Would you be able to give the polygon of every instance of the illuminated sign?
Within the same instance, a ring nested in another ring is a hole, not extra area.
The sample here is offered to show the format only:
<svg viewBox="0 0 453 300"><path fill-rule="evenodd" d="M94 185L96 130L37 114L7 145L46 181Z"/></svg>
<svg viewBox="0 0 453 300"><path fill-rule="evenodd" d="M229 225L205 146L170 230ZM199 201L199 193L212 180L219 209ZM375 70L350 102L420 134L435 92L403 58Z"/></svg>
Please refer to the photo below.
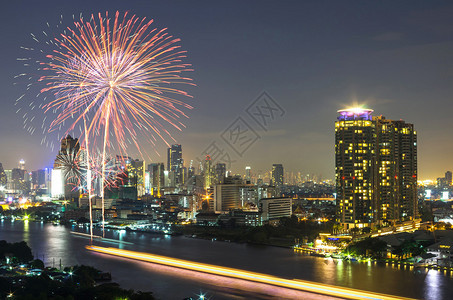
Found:
<svg viewBox="0 0 453 300"><path fill-rule="evenodd" d="M449 198L449 191L443 191L442 193L441 200L448 200Z"/></svg>
<svg viewBox="0 0 453 300"><path fill-rule="evenodd" d="M425 199L430 199L431 197L431 193L433 192L429 189L425 190Z"/></svg>

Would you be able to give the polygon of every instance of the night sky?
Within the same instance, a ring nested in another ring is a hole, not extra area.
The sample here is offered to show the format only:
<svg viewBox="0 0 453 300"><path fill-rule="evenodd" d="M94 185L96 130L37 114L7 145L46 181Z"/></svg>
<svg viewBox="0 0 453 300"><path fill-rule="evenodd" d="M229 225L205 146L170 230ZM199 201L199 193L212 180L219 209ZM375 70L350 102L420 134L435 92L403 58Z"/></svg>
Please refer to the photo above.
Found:
<svg viewBox="0 0 453 300"><path fill-rule="evenodd" d="M23 129L21 114L16 114L15 100L23 93L24 86L14 85L14 76L24 71L23 63L16 60L20 55L20 47L32 44L30 33L37 33L48 28L46 22L56 25L61 15L68 18L81 13L85 16L100 12L129 11L140 16L154 19L156 28L166 27L171 34L182 39L181 46L188 51L188 60L196 70L190 74L198 87L188 89L195 99L187 101L196 108L187 112L191 118L184 122L188 128L181 132L172 131L177 143L182 144L186 165L201 154L213 142L229 154L234 162L231 167L232 171L244 173L245 165L250 165L254 172L269 170L273 163L282 163L286 170L314 174L333 179L334 173L334 123L338 110L355 103L374 109L374 115L383 115L390 119L402 119L415 125L418 135L419 179L442 177L446 170L453 170L453 157L450 152L453 147L453 17L453 3L449 1L241 1L92 1L26 1L13 0L0 3L0 95L1 107L0 130L0 161L6 169L16 167L20 158L26 159L28 171L52 165L57 150L40 145L42 134L31 135ZM234 152L222 138L222 133L239 118L259 135L249 148ZM262 92L267 92L281 109L263 129L245 111ZM155 155L150 144L143 143L142 148L146 150L154 161L166 162L165 143L159 142L155 149L161 156Z"/></svg>

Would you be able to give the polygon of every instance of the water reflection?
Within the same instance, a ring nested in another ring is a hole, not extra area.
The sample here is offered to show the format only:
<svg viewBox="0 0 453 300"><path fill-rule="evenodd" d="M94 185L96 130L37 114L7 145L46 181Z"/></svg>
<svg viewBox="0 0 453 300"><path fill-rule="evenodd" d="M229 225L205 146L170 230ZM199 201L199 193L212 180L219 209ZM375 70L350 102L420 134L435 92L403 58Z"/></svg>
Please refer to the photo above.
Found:
<svg viewBox="0 0 453 300"><path fill-rule="evenodd" d="M27 242L28 244L29 238L29 220L24 220L23 223L24 221L23 232L23 240Z"/></svg>
<svg viewBox="0 0 453 300"><path fill-rule="evenodd" d="M444 275L440 272L436 270L428 270L425 279L426 286L425 295L424 299L441 299L441 295L442 283Z"/></svg>
<svg viewBox="0 0 453 300"><path fill-rule="evenodd" d="M298 254L289 249L220 242L214 242L192 238L163 236L136 232L120 232L106 230L106 238L121 239L121 243L103 242L98 245L104 246L146 252L212 264L241 269L293 279L310 280L329 284L409 297L432 299L450 299L453 294L453 277L437 271L426 272L407 268L393 268L384 264L368 263L353 263L344 261L307 256ZM78 228L68 229L62 226L30 222L26 225L23 221L0 221L0 240L4 239L10 242L18 242L26 238L35 255L41 259L43 254L47 265L58 264L61 257L63 266L81 264L87 264L112 273L113 279L125 287L154 292L158 299L180 299L194 295L201 291L207 291L216 296L211 299L231 299L233 295L239 299L254 298L252 295L244 296L244 291L237 287L225 288L220 277L216 282L207 281L197 275L190 273L175 273L167 268L162 274L160 267L133 263L129 260L120 261L88 253L84 248L91 240L70 233L71 229L89 233L87 228ZM96 228L94 234L99 235L103 233ZM171 296L166 295L171 291ZM136 278L147 278L142 280Z"/></svg>

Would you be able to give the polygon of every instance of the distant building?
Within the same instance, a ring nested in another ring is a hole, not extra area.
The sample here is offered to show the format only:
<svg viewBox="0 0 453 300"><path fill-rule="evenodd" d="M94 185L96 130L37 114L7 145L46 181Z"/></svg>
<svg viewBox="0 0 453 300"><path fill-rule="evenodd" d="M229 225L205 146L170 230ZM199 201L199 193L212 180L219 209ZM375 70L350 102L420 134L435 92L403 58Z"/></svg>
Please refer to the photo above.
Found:
<svg viewBox="0 0 453 300"><path fill-rule="evenodd" d="M163 189L165 185L164 164L165 163L158 163L153 165L152 178L152 183L153 195L160 197Z"/></svg>
<svg viewBox="0 0 453 300"><path fill-rule="evenodd" d="M204 182L204 186L206 189L214 185L215 183L215 175L212 164L211 158L208 154L204 162L203 169Z"/></svg>
<svg viewBox="0 0 453 300"><path fill-rule="evenodd" d="M7 181L7 176L4 169L3 168L2 164L0 162L0 187L1 185L4 189L6 187Z"/></svg>
<svg viewBox="0 0 453 300"><path fill-rule="evenodd" d="M145 194L146 189L145 188L145 162L138 159L134 159L136 160L131 160L127 170L129 182L136 190L137 192L137 196L139 197Z"/></svg>
<svg viewBox="0 0 453 300"><path fill-rule="evenodd" d="M284 169L282 165L283 164L273 164L271 176L271 185L274 186L275 186L277 193L278 194L280 195L281 189L283 185L284 181Z"/></svg>
<svg viewBox="0 0 453 300"><path fill-rule="evenodd" d="M452 185L452 173L451 171L447 171L445 174L445 177L447 185L450 185L448 186Z"/></svg>
<svg viewBox="0 0 453 300"><path fill-rule="evenodd" d="M245 177L246 183L253 183L251 182L252 178L251 173L251 168L250 166L246 166L245 169Z"/></svg>
<svg viewBox="0 0 453 300"><path fill-rule="evenodd" d="M167 169L170 173L174 174L173 177L174 181L173 184L174 186L178 186L184 183L184 175L183 171L184 163L182 156L182 146L179 144L173 144L167 151Z"/></svg>
<svg viewBox="0 0 453 300"><path fill-rule="evenodd" d="M215 166L215 170L216 184L222 184L225 182L226 172L226 164L224 163L217 163Z"/></svg>
<svg viewBox="0 0 453 300"><path fill-rule="evenodd" d="M417 145L416 132L413 125L402 121L387 120L383 117L372 117L372 109L355 109L339 110L340 115L335 123L335 151L336 173L337 209L337 221L343 225L345 229L360 227L379 225L387 226L399 221L413 220L418 217L417 184Z"/></svg>
<svg viewBox="0 0 453 300"><path fill-rule="evenodd" d="M259 209L261 213L261 219L263 223L267 222L272 223L278 222L279 219L283 217L291 217L292 213L292 198L264 198L259 201Z"/></svg>

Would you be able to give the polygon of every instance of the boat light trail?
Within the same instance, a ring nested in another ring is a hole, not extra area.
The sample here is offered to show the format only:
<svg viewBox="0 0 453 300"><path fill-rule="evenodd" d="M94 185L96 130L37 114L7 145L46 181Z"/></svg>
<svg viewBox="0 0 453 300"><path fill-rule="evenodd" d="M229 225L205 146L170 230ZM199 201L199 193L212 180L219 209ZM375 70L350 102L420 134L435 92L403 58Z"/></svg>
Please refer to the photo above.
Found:
<svg viewBox="0 0 453 300"><path fill-rule="evenodd" d="M347 288L333 286L301 280L297 279L293 280L281 278L275 276L219 266L195 262L158 255L140 252L95 246L86 246L86 249L100 253L127 258L153 263L207 273L235 278L240 279L268 284L286 288L301 290L329 296L333 296L350 299L364 299L383 300L410 299L407 298L370 292Z"/></svg>

